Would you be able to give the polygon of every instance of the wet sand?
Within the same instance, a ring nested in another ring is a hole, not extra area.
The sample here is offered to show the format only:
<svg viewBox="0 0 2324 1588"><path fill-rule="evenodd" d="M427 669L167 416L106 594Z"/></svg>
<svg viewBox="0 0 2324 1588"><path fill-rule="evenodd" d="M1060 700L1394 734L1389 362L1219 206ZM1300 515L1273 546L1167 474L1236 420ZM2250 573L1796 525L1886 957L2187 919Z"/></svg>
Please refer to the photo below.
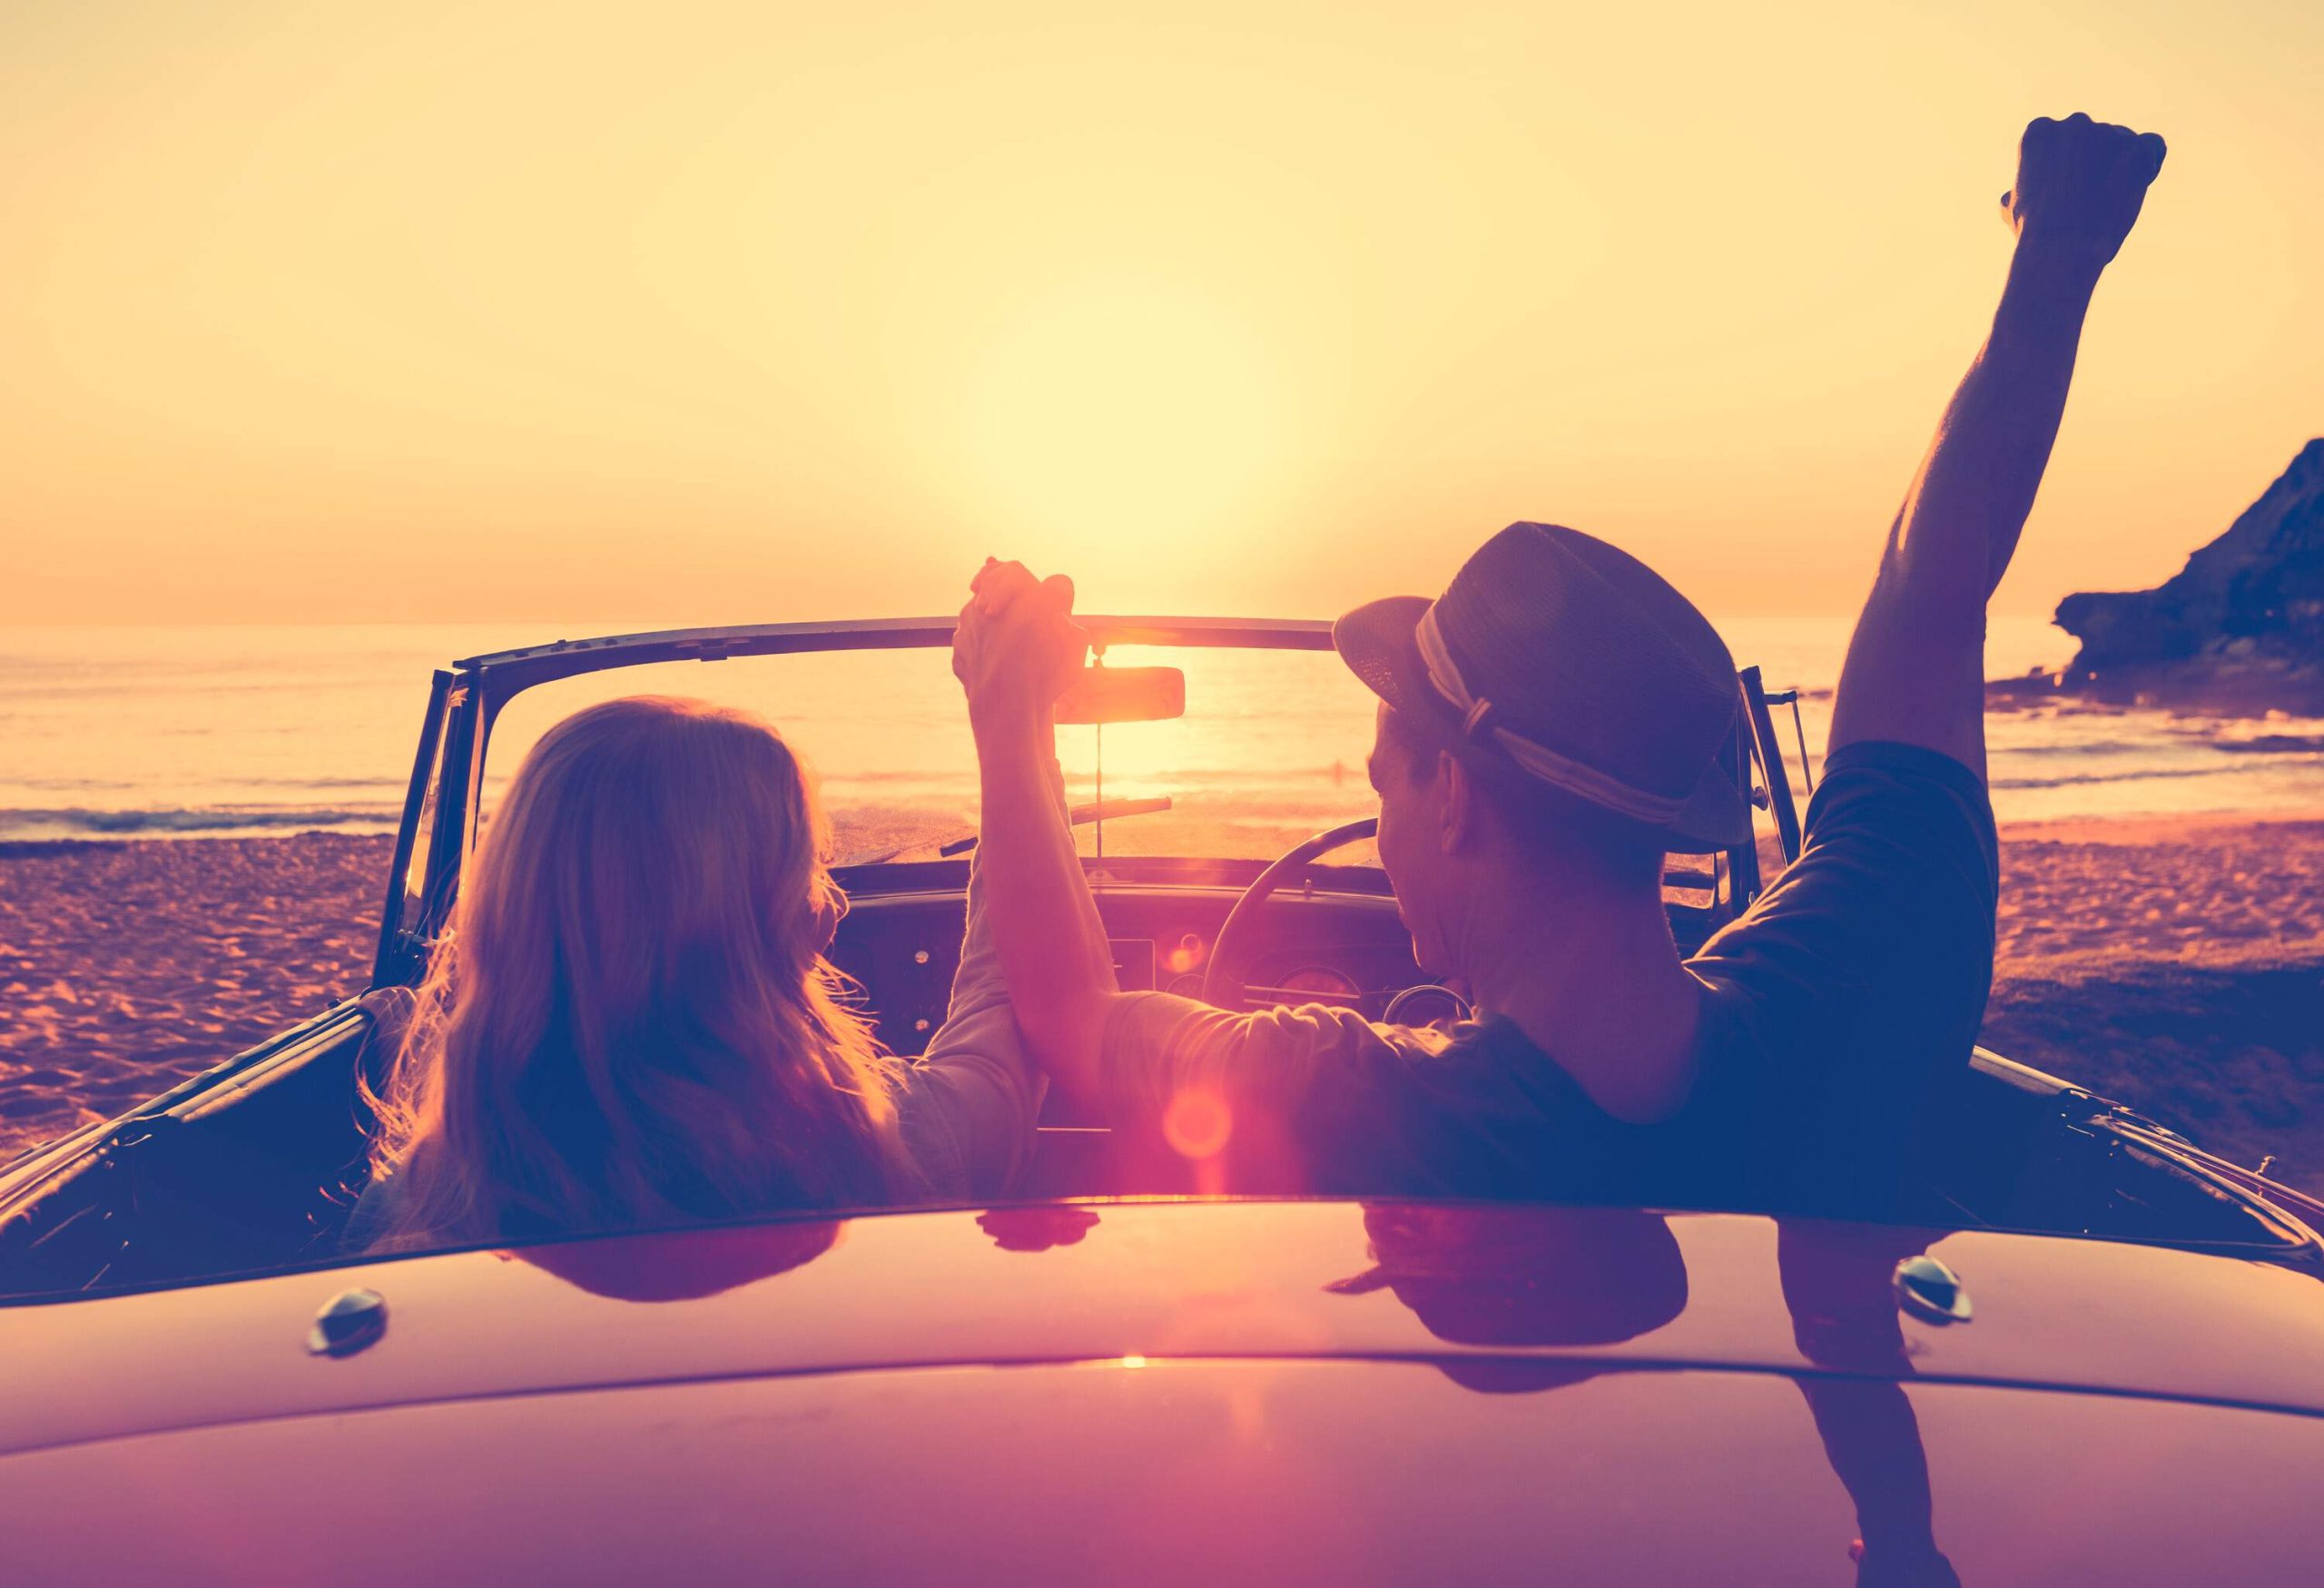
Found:
<svg viewBox="0 0 2324 1588"><path fill-rule="evenodd" d="M1985 1041L1995 1050L2134 1105L2241 1162L2272 1152L2287 1181L2324 1191L2324 811L2306 819L2191 818L2043 824L2005 828L1999 967ZM360 990L369 972L389 840L312 833L281 838L0 845L0 1159L86 1119L108 1116Z"/></svg>

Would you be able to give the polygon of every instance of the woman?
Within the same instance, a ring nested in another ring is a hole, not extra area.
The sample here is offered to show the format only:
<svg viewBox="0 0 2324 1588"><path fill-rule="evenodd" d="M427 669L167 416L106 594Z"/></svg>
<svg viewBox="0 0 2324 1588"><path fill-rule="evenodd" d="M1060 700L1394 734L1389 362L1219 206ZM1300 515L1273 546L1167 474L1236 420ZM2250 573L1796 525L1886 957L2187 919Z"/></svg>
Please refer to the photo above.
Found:
<svg viewBox="0 0 2324 1588"><path fill-rule="evenodd" d="M587 708L553 727L525 759L470 868L449 930L438 946L378 1108L381 1129L369 1157L372 1177L343 1238L349 1247L399 1249L726 1219L778 1211L990 1197L1004 1189L1028 1157L1041 1085L1025 1062L983 925L980 883L971 875L969 932L947 1021L916 1066L881 1051L866 1020L842 1001L842 978L824 957L845 903L825 866L830 831L806 773L777 731L753 715L687 699L636 696Z"/></svg>

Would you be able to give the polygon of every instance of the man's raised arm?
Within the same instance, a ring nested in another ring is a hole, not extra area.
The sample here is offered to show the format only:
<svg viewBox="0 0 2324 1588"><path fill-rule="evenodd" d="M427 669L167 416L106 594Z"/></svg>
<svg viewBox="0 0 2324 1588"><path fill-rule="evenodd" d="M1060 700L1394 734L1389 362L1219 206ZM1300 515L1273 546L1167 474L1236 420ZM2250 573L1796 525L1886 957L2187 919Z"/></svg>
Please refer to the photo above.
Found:
<svg viewBox="0 0 2324 1588"><path fill-rule="evenodd" d="M1828 749L1866 740L1903 742L1940 751L1984 775L1984 640L1986 601L2005 571L2034 498L2062 418L2084 318L2097 281L2132 229L2165 153L2162 139L2074 115L2063 122L2037 119L2024 134L2016 184L2002 202L2018 241L1990 336L1953 399L1891 531L1878 575L1851 640L1836 702Z"/></svg>
<svg viewBox="0 0 2324 1588"><path fill-rule="evenodd" d="M1074 843L1055 768L1054 704L1079 665L1087 643L1070 620L1071 586L1059 577L1038 582L1020 564L988 561L956 630L953 666L964 687L979 755L982 795L979 864L998 958L1027 1051L1064 1092L1087 1102L1100 1097L1099 1052L1107 1012L1117 993L1110 948Z"/></svg>

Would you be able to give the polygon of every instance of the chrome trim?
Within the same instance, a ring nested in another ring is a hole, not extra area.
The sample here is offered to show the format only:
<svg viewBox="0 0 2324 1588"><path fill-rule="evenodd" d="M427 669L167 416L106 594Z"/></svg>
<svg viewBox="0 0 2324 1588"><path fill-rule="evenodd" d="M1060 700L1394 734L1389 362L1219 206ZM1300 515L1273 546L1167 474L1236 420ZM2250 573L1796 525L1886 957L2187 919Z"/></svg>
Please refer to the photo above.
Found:
<svg viewBox="0 0 2324 1588"><path fill-rule="evenodd" d="M359 1287L344 1291L328 1300L317 1312L306 1343L309 1354L337 1358L356 1355L376 1342L384 1335L389 1318L386 1299L376 1290Z"/></svg>
<svg viewBox="0 0 2324 1588"><path fill-rule="evenodd" d="M1892 1287L1900 1310L1923 1321L1942 1326L1969 1323L1974 1315L1970 1298L1957 1274L1948 1265L1923 1252L1899 1260L1892 1275Z"/></svg>
<svg viewBox="0 0 2324 1588"><path fill-rule="evenodd" d="M809 651L949 646L958 620L951 616L834 621L747 625L643 632L551 642L462 658L453 665L463 673L539 669L556 676L657 659L722 659L727 656ZM1241 648L1329 650L1332 625L1326 620L1256 617L1078 615L1076 620L1098 646L1131 644Z"/></svg>
<svg viewBox="0 0 2324 1588"><path fill-rule="evenodd" d="M2205 1182L2260 1222L2276 1227L2290 1247L2314 1266L2324 1269L2324 1236L2285 1205L2253 1189L2249 1182L2259 1179L2249 1170L2211 1154L2178 1134L2121 1106L2098 1099L2102 1110L2086 1121L2127 1143L2167 1159L2180 1169ZM2260 1185L2272 1187L2273 1182L2260 1180Z"/></svg>

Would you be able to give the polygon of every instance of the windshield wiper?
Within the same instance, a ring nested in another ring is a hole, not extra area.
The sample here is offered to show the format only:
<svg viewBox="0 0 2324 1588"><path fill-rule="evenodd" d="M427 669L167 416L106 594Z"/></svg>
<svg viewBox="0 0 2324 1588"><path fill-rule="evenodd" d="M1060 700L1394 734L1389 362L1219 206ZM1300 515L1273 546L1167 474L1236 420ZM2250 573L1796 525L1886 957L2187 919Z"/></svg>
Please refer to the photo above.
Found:
<svg viewBox="0 0 2324 1588"><path fill-rule="evenodd" d="M1078 826L1142 814L1167 812L1173 807L1169 795L1147 799L1118 799L1071 807L1068 813L1070 825ZM942 845L938 850L940 856L950 858L971 852L979 843L978 834L969 833Z"/></svg>
<svg viewBox="0 0 2324 1588"><path fill-rule="evenodd" d="M1170 811L1174 803L1167 795L1152 798L1102 801L1071 807L1068 814L1074 827L1133 816ZM884 863L901 854L927 847L927 840L913 840L887 849L847 857L839 863L846 867ZM972 830L944 842L936 848L940 857L954 858L975 850L980 838Z"/></svg>

